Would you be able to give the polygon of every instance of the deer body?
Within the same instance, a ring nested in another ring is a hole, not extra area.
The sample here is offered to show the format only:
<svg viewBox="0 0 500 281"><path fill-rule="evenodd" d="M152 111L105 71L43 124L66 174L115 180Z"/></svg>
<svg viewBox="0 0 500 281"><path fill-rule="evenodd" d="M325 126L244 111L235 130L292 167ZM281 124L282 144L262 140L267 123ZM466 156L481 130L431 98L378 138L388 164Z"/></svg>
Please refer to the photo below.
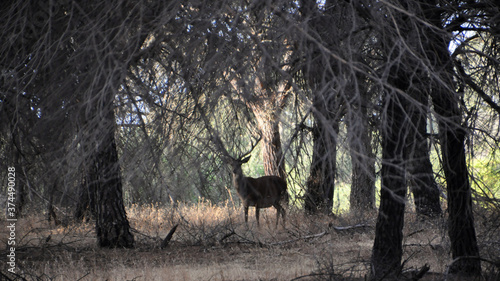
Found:
<svg viewBox="0 0 500 281"><path fill-rule="evenodd" d="M233 183L241 200L244 207L245 217L245 222L248 222L248 212L249 206L253 206L257 209L255 209L257 225L259 225L259 208L267 208L274 206L277 211L276 225L278 225L280 213L283 218L283 222L285 222L285 211L279 202L283 199L287 197L287 188L286 181L277 176L266 176L258 178L245 177L240 166L248 161L249 157L242 160L233 160L232 166L233 170Z"/></svg>

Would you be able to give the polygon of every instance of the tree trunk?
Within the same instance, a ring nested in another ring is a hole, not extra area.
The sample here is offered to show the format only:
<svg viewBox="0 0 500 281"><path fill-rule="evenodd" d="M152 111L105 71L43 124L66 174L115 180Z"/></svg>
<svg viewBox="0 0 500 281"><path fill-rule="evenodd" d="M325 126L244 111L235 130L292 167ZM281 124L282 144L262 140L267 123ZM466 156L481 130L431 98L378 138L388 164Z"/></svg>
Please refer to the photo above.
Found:
<svg viewBox="0 0 500 281"><path fill-rule="evenodd" d="M347 126L347 134L350 152L352 167L352 181L350 195L350 209L351 213L359 215L364 213L373 211L375 207L375 157L372 149L370 131L370 126L368 123L368 116L366 104L363 101L368 97L363 97L364 91L363 87L357 87L362 89L358 93L353 89L354 96L349 103L350 107L346 114L345 118ZM361 79L357 79L357 83L363 83Z"/></svg>
<svg viewBox="0 0 500 281"><path fill-rule="evenodd" d="M440 130L442 147L443 169L446 177L448 197L449 227L449 235L451 243L452 257L455 261L450 268L450 272L454 273L478 275L481 271L481 267L479 259L479 252L477 244L472 207L471 191L468 176L464 145L465 131L462 129L451 129L449 125L445 121L441 121L439 125ZM451 103L447 105L453 106ZM458 121L457 118L452 118Z"/></svg>
<svg viewBox="0 0 500 281"><path fill-rule="evenodd" d="M361 214L375 210L375 162L371 144L371 140L367 131L363 132L360 132L360 138L357 140L349 140L350 150L352 165L352 181L350 195L350 210L356 214ZM357 143L359 141L362 143Z"/></svg>
<svg viewBox="0 0 500 281"><path fill-rule="evenodd" d="M394 279L396 278L401 269L403 230L406 189L404 151L406 135L406 129L408 126L405 121L406 115L404 111L404 106L393 93L388 101L386 121L382 130L382 150L381 189L379 213L377 219L374 245L372 250L371 265L371 280Z"/></svg>
<svg viewBox="0 0 500 281"><path fill-rule="evenodd" d="M481 267L479 258L479 250L477 244L472 207L471 189L468 177L468 170L466 162L465 145L465 137L466 133L461 122L460 111L456 94L452 93L438 86L433 94L433 101L435 110L438 116L438 122L442 154L443 168L447 184L449 223L449 234L451 245L452 257L455 261L450 268L450 273L457 273L467 275L479 275L481 271Z"/></svg>
<svg viewBox="0 0 500 281"><path fill-rule="evenodd" d="M340 74L334 72L336 61L322 48L326 47L331 50L339 46L330 29L332 26L336 26L337 10L331 4L325 2L328 12L323 13L316 1L301 1L300 9L305 23L310 32L315 38L306 42L306 63L303 67L303 71L312 94L312 113L314 120L314 125L312 129L313 139L313 152L310 169L310 174L306 184L305 199L305 210L310 213L316 213L320 211L327 214L332 214L336 173L337 137L339 129L340 103L335 90L336 82L335 76Z"/></svg>
<svg viewBox="0 0 500 281"><path fill-rule="evenodd" d="M426 132L427 120L425 109L419 109L417 105L409 113L412 124L412 128L409 139L413 141L408 147L409 160L408 165L410 188L413 195L417 214L421 216L430 217L436 217L442 214L440 203L440 194L438 186L435 180L431 162L430 159L429 146L427 142ZM421 94L415 98L421 97L420 103L422 108L427 107L427 95Z"/></svg>
<svg viewBox="0 0 500 281"><path fill-rule="evenodd" d="M264 171L266 175L276 175L286 180L285 167L284 158L283 160L279 123L279 112L281 112L280 106L273 106L276 112L266 112L267 107L263 106L257 107L254 103L252 106L253 111L259 125L260 130L263 136L262 156L263 158Z"/></svg>
<svg viewBox="0 0 500 281"><path fill-rule="evenodd" d="M317 102L315 110L315 124L313 128L313 152L310 170L310 175L307 181L307 188L305 196L305 210L310 213L316 213L320 211L327 214L332 213L335 184L336 162L336 153L338 126L339 126L335 116L333 116L328 112L334 110L324 103Z"/></svg>
<svg viewBox="0 0 500 281"><path fill-rule="evenodd" d="M74 213L75 220L83 220L85 217L87 221L92 218L93 219L97 219L97 213L96 206L97 208L96 199L96 182L90 183L90 177L89 179L90 174L87 172L83 177L82 181L78 190L78 196L76 206Z"/></svg>
<svg viewBox="0 0 500 281"><path fill-rule="evenodd" d="M465 132L459 129L451 130L449 126L440 121L441 140L442 146L443 168L447 183L449 222L449 235L451 243L452 257L455 261L450 268L450 272L454 273L478 275L481 271L481 267L479 258L479 250L477 244L472 207L471 191L468 176L464 144Z"/></svg>
<svg viewBox="0 0 500 281"><path fill-rule="evenodd" d="M95 154L89 169L89 175L88 188L96 191L96 207L97 211L96 228L96 232L99 246L112 248L117 247L123 247L128 248L133 247L134 242L134 238L130 231L130 227L127 218L123 203L121 175L114 135L114 124L115 120L113 110L113 103L107 105L109 110L106 115L107 118L103 121L106 125L100 127L103 132L103 138L97 143Z"/></svg>
<svg viewBox="0 0 500 281"><path fill-rule="evenodd" d="M424 16L434 27L427 30L426 54L432 64L434 72L440 74L439 78L432 82L432 99L435 111L437 115L444 173L446 178L448 198L449 228L449 233L453 263L450 268L450 272L465 275L479 275L481 271L481 264L479 259L479 250L477 244L472 207L471 189L468 176L468 170L466 161L465 146L466 125L462 124L459 95L456 91L456 86L454 82L452 61L447 47L449 42L448 35L445 31L441 31L441 11L438 7L437 1L429 0L424 9Z"/></svg>
<svg viewBox="0 0 500 281"><path fill-rule="evenodd" d="M385 90L383 104L384 111L381 112L382 124L380 129L382 152L380 204L375 233L375 238L371 260L371 280L397 280L401 269L401 262L403 251L402 247L405 203L407 186L406 175L407 154L405 150L412 130L408 113L412 101L408 99L408 95L411 91L414 70L411 66L411 54L401 45L401 40L408 40L408 38L394 37L389 30L387 36L382 38L382 50L385 54L388 63L385 67L388 71L387 84ZM403 34L408 35L411 28L408 24L408 15L395 15L396 20L396 27L390 22L386 28L397 28Z"/></svg>

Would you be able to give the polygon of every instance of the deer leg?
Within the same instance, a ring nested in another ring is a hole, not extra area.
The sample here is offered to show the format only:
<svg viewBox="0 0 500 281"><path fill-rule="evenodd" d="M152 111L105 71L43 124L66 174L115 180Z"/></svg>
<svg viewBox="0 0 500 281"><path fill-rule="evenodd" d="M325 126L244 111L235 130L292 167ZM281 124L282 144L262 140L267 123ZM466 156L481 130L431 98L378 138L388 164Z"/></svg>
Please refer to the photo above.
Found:
<svg viewBox="0 0 500 281"><path fill-rule="evenodd" d="M257 224L257 226L261 226L259 224L259 209L257 205L255 207L255 212Z"/></svg>
<svg viewBox="0 0 500 281"><path fill-rule="evenodd" d="M277 211L276 214L276 228L278 227L279 221L280 211L281 213L281 208L278 203L275 207Z"/></svg>
<svg viewBox="0 0 500 281"><path fill-rule="evenodd" d="M283 225L285 228L286 220L286 212L284 208L280 205L280 206L282 210L282 215Z"/></svg>
<svg viewBox="0 0 500 281"><path fill-rule="evenodd" d="M248 211L249 207L248 205L244 205L244 211L245 219L245 223L248 224Z"/></svg>
<svg viewBox="0 0 500 281"><path fill-rule="evenodd" d="M283 225L285 225L285 211L283 207L278 203L277 202L274 206L277 210L276 227L278 226L280 213L281 213L281 214L283 218Z"/></svg>

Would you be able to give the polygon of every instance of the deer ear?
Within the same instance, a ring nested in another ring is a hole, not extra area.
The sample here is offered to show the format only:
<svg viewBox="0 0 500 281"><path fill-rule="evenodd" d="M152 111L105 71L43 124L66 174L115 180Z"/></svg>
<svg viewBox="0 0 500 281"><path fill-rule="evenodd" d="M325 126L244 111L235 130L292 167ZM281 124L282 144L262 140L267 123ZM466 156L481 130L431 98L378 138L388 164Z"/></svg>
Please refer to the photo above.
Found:
<svg viewBox="0 0 500 281"><path fill-rule="evenodd" d="M250 157L250 156L247 157L241 160L241 163L247 163L249 161Z"/></svg>

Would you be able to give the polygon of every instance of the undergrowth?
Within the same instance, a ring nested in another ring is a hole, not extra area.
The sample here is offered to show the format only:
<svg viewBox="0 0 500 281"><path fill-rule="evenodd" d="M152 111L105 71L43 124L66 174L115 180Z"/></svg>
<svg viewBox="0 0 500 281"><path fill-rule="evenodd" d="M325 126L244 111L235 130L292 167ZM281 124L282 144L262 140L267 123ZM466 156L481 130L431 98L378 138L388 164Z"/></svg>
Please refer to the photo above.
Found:
<svg viewBox="0 0 500 281"><path fill-rule="evenodd" d="M73 221L63 224L55 225L40 214L19 218L17 232L17 275L8 274L5 263L0 266L5 280L71 280L300 280L364 280L368 275L374 235L375 214L363 217L346 215L336 216L319 215L311 216L291 207L287 211L286 223L275 226L276 213L274 209L261 210L261 225L257 228L253 207L250 211L248 224L244 223L243 210L230 202L216 204L201 200L195 204L179 203L175 207L156 205L132 205L127 208L127 213L136 243L135 249L99 249L96 244L93 221ZM401 277L410 279L427 264L431 268L422 280L443 280L448 278L447 269L451 263L445 218L424 221L413 213L407 212L405 221ZM483 280L498 280L500 259L499 218L498 212L476 209L477 234L483 261ZM177 224L178 227L167 247L163 250L160 246L164 238ZM1 239L7 247L7 231L3 229Z"/></svg>

